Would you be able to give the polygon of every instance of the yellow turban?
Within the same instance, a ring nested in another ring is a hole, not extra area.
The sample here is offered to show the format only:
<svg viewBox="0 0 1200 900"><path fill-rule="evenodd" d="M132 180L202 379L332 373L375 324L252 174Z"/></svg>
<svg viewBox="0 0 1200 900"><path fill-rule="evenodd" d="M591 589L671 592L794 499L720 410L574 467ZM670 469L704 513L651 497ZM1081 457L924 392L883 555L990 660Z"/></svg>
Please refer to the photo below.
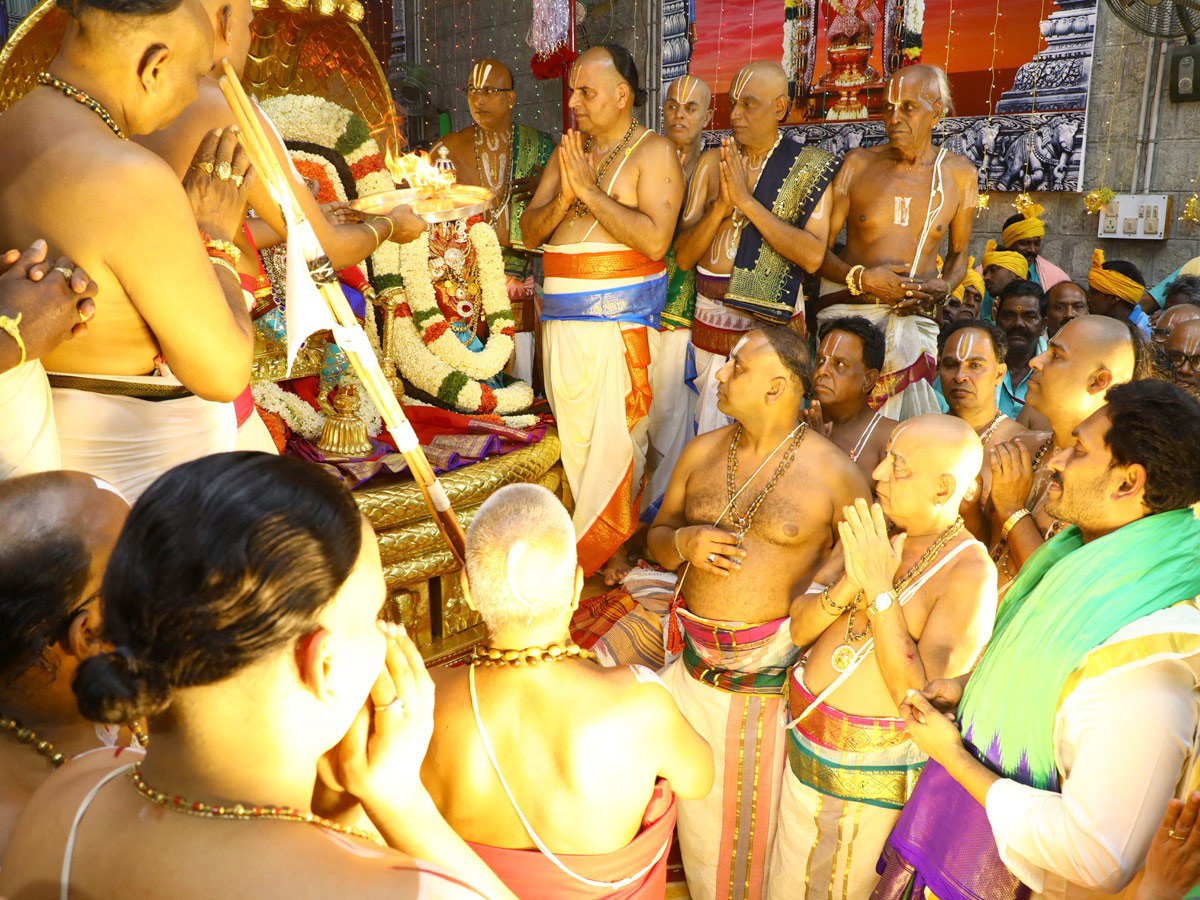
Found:
<svg viewBox="0 0 1200 900"><path fill-rule="evenodd" d="M1023 213L1024 217L1022 221L1013 223L1004 229L1002 233L1002 240L1005 246L1011 247L1017 242L1046 235L1044 223L1039 217L1045 210L1041 205L1031 204Z"/></svg>
<svg viewBox="0 0 1200 900"><path fill-rule="evenodd" d="M985 294L986 290L981 274L975 271L975 258L969 256L966 273L961 283L952 292L952 296L956 297L960 302L964 300L966 287L971 286L978 292L981 297Z"/></svg>
<svg viewBox="0 0 1200 900"><path fill-rule="evenodd" d="M982 266L984 270L993 265L999 266L1012 272L1022 279L1028 278L1029 266L1027 258L1019 252L1008 250L997 250L997 243L993 240L988 240L982 259Z"/></svg>
<svg viewBox="0 0 1200 900"><path fill-rule="evenodd" d="M1103 293L1114 295L1121 299L1134 304L1139 302L1146 290L1145 286L1116 271L1103 268L1104 254L1101 249L1094 249L1092 256L1093 263L1088 274L1088 285Z"/></svg>

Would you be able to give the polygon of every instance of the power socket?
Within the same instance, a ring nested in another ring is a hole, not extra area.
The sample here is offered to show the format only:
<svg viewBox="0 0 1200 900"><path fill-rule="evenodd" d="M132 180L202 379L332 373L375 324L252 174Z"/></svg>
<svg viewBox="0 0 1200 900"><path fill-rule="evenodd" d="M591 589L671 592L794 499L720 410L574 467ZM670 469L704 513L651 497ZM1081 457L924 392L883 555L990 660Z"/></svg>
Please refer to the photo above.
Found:
<svg viewBox="0 0 1200 900"><path fill-rule="evenodd" d="M1102 221L1102 232L1105 234L1116 234L1117 230L1118 218L1114 215L1104 215Z"/></svg>

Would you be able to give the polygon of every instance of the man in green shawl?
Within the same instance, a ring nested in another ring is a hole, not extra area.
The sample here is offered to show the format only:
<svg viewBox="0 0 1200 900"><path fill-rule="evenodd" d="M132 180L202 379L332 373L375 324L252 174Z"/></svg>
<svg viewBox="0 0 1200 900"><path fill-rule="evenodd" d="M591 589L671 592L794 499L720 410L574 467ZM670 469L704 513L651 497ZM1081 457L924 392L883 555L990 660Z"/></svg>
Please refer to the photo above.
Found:
<svg viewBox="0 0 1200 900"><path fill-rule="evenodd" d="M998 900L1032 895L1071 898L1119 892L1141 868L1167 802L1187 788L1196 758L1200 646L1200 523L1193 505L1200 502L1200 403L1172 384L1145 379L1109 389L1105 405L1073 430L1070 444L1051 458L1050 513L1070 525L1030 556L999 607L992 639L971 675L929 683L923 692L911 691L900 709L913 740L932 757L885 848L875 898L902 897L908 889L929 890L941 900ZM956 709L958 727L938 712Z"/></svg>

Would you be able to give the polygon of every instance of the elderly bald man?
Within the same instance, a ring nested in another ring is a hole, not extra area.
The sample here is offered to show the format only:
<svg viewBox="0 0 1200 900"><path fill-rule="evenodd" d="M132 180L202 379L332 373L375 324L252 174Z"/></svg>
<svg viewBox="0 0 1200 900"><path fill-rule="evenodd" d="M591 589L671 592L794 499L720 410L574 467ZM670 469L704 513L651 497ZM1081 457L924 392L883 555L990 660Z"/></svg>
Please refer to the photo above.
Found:
<svg viewBox="0 0 1200 900"><path fill-rule="evenodd" d="M1026 403L1049 421L1052 433L1027 432L1011 442L997 445L989 450L990 492L985 501L991 518L992 552L1000 569L1001 588L1013 579L1027 558L1063 526L1043 508L1049 473L1047 465L1055 453L1071 444L1073 430L1103 405L1107 389L1141 376L1146 366L1146 352L1134 328L1127 322L1099 315L1085 315L1069 321L1050 339L1047 350L1029 361L1033 372L1027 383Z"/></svg>
<svg viewBox="0 0 1200 900"><path fill-rule="evenodd" d="M432 670L437 688L433 737L421 776L445 818L519 897L662 898L665 887L666 860L676 817L675 795L696 799L708 793L713 780L713 753L681 713L670 693L652 671L640 666L603 667L570 640L569 622L583 586L570 516L551 492L533 485L511 485L496 492L480 508L468 531L463 588L484 621L488 636L467 667ZM567 855L567 872L557 867L552 855Z"/></svg>
<svg viewBox="0 0 1200 900"><path fill-rule="evenodd" d="M827 250L822 267L818 320L861 314L888 334L887 360L872 403L896 421L939 409L932 381L936 373L937 309L965 275L977 190L977 168L965 157L933 144L933 128L954 110L948 81L942 68L916 65L898 70L889 78L882 109L888 144L848 151L833 184L829 233L832 238L846 225L846 247L839 256ZM938 255L945 257L939 270Z"/></svg>
<svg viewBox="0 0 1200 900"><path fill-rule="evenodd" d="M787 77L778 63L759 60L742 67L731 82L729 97L732 137L703 155L691 184L675 246L680 268L697 268L697 296L692 338L696 358L697 430L700 434L728 424L732 420L717 409L717 372L724 366L734 345L760 322L791 325L804 333L801 278L820 266L828 236L829 213L825 190L837 166L832 154L783 138L779 126L788 112Z"/></svg>
<svg viewBox="0 0 1200 900"><path fill-rule="evenodd" d="M1179 304L1163 311L1151 329L1152 342L1160 347L1165 345L1173 329L1184 322L1194 319L1200 318L1200 307L1189 304Z"/></svg>
<svg viewBox="0 0 1200 900"><path fill-rule="evenodd" d="M793 670L789 682L790 720L787 736L791 776L785 779L769 885L770 898L866 897L876 880L875 865L887 837L910 793L926 756L910 740L897 708L910 689L922 689L929 680L966 674L989 637L996 606L996 570L984 546L967 532L957 512L983 461L983 448L973 428L961 419L934 413L909 419L893 430L886 455L875 471L877 505L860 500L846 510L840 529L841 553L791 605L791 638L808 651ZM887 519L896 527L896 537L888 538ZM853 822L853 828L834 828L839 822Z"/></svg>
<svg viewBox="0 0 1200 900"><path fill-rule="evenodd" d="M1166 341L1165 348L1174 368L1176 383L1195 394L1200 395L1200 318L1193 318L1176 325ZM1175 306L1171 311L1180 308Z"/></svg>
<svg viewBox="0 0 1200 900"><path fill-rule="evenodd" d="M128 744L130 735L99 728L81 717L71 685L79 663L104 649L101 642L102 601L96 593L130 506L111 485L84 473L55 471L0 481L0 721L11 720L14 726L0 729L0 856L29 797L65 759L118 740ZM18 741L17 732L24 727L34 734L28 741Z"/></svg>

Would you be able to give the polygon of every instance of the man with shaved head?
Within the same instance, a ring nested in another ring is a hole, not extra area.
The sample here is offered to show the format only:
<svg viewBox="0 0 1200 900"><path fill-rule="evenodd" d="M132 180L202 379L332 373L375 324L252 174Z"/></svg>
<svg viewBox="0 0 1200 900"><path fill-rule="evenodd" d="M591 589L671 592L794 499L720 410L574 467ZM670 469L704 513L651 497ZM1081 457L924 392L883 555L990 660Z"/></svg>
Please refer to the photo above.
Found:
<svg viewBox="0 0 1200 900"><path fill-rule="evenodd" d="M444 146L455 166L458 183L481 186L493 191L493 198L485 217L495 230L502 246L510 301L516 326L513 374L526 381L534 380L534 336L536 328L536 291L533 281L533 255L527 252L520 226L521 216L554 150L553 136L534 128L516 123L512 117L516 97L511 69L499 59L485 58L476 62L470 72L466 91L473 124L442 137L430 150L435 160Z"/></svg>
<svg viewBox="0 0 1200 900"><path fill-rule="evenodd" d="M662 898L678 798L705 796L713 781L713 755L652 670L639 666L602 667L570 640L569 622L583 586L570 516L556 497L541 486L522 484L501 488L480 507L468 531L462 585L466 596L483 618L487 636L469 666L430 670L437 688L433 737L422 768L422 780L444 817L518 897L581 897ZM531 841L565 857L564 872Z"/></svg>
<svg viewBox="0 0 1200 900"><path fill-rule="evenodd" d="M680 802L678 834L691 898L764 898L785 752L779 717L787 668L798 656L787 630L789 602L808 586L833 549L845 506L870 495L866 479L845 453L800 419L801 406L812 387L812 369L805 340L784 325L752 330L733 349L728 362L717 372L719 405L736 423L696 437L682 453L647 541L657 563L680 574L670 612L668 651L682 654L663 675L686 716L713 748L718 776L713 790L704 799Z"/></svg>
<svg viewBox="0 0 1200 900"><path fill-rule="evenodd" d="M209 453L232 449L236 427L230 403L248 384L253 352L252 329L238 280L225 257L211 257L238 233L246 196L256 181L234 133L209 133L185 182L160 158L126 138L168 126L197 96L199 81L213 66L213 31L200 0L59 0L69 14L64 41L37 86L0 116L0 170L7 174L0 200L0 247L24 247L43 237L53 257L68 256L96 282L95 312L86 337L61 344L41 359L50 376L62 465L104 476L133 498L169 466Z"/></svg>
<svg viewBox="0 0 1200 900"><path fill-rule="evenodd" d="M1200 307L1189 304L1180 304L1164 310L1151 329L1152 340L1155 345L1164 346L1175 327L1189 320L1200 318Z"/></svg>
<svg viewBox="0 0 1200 900"><path fill-rule="evenodd" d="M24 744L14 739L0 738L0 854L4 851L18 815L34 791L66 759L101 746L102 735L111 744L119 738L117 728L101 729L80 716L71 684L80 662L106 649L101 640L102 600L98 594L102 577L130 506L110 484L80 472L54 471L0 481L0 718L16 722L6 733L27 727L37 736ZM37 740L50 744L44 752L34 753Z"/></svg>
<svg viewBox="0 0 1200 900"><path fill-rule="evenodd" d="M992 447L987 455L992 483L989 496L993 558L997 561L1002 586L1011 581L1031 554L1062 527L1045 505L1049 473L1048 464L1057 452L1071 443L1072 430L1103 405L1105 392L1112 386L1131 381L1144 365L1140 341L1127 323L1102 316L1086 315L1068 322L1049 342L1048 349L1030 360L1031 374L1027 382L1026 403L1050 422L1051 434L1026 432L1015 440Z"/></svg>
<svg viewBox="0 0 1200 900"><path fill-rule="evenodd" d="M909 736L930 758L886 845L873 898L1089 898L1127 895L1157 833L1183 849L1193 818L1163 826L1162 810L1170 798L1184 795L1195 773L1200 616L1193 598L1200 592L1200 524L1192 506L1200 501L1200 403L1176 386L1155 378L1108 388L1099 409L1074 426L1068 444L1051 457L1047 510L1069 526L1031 556L999 605L991 639L971 670L912 689L899 708ZM1060 337L1075 329L1086 317L1063 327Z"/></svg>
<svg viewBox="0 0 1200 900"><path fill-rule="evenodd" d="M898 420L939 409L931 382L936 374L937 312L951 290L963 280L977 192L977 168L965 157L933 145L932 134L939 121L953 111L946 74L936 66L916 65L900 69L888 79L882 112L889 143L848 152L833 183L829 246L845 224L847 242L841 255L825 252L818 319L860 314L884 329L889 339L887 359L873 402L881 405L885 415ZM946 258L939 272L937 260L940 253ZM942 245L948 236L950 243L943 254Z"/></svg>
<svg viewBox="0 0 1200 900"><path fill-rule="evenodd" d="M544 297L541 311L544 383L562 443L562 463L575 504L574 519L580 563L589 576L611 560L610 578L628 565L618 550L633 533L639 516L646 468L652 365L659 350L658 327L666 300L667 276L663 260L672 242L684 192L684 176L673 144L645 128L634 116L646 100L632 55L617 44L603 44L583 52L571 68L569 105L581 130L567 130L520 222L527 246L544 245Z"/></svg>
<svg viewBox="0 0 1200 900"><path fill-rule="evenodd" d="M1200 397L1200 318L1194 317L1175 325L1165 344L1165 349L1174 368L1176 383ZM1181 307L1174 307L1170 312Z"/></svg>
<svg viewBox="0 0 1200 900"><path fill-rule="evenodd" d="M996 571L984 545L970 536L958 511L983 462L983 450L974 429L962 419L934 413L909 419L893 430L886 455L875 471L877 505L861 500L846 508L839 530L842 551L790 605L790 632L793 643L808 650L789 678L788 760L791 772L785 779L769 884L770 898L865 898L877 879L875 866L887 836L912 791L925 757L909 738L898 710L909 690L967 673L990 636L996 605Z"/></svg>
<svg viewBox="0 0 1200 900"><path fill-rule="evenodd" d="M779 126L788 113L787 77L778 63L759 60L744 66L733 79L729 90L731 137L702 155L690 187L675 245L680 268L696 269L697 295L692 334L696 363L697 429L700 434L725 425L730 419L718 410L716 373L725 365L733 345L761 322L803 328L802 273L815 271L824 255L829 219L825 190L837 165L831 154L784 138Z"/></svg>

